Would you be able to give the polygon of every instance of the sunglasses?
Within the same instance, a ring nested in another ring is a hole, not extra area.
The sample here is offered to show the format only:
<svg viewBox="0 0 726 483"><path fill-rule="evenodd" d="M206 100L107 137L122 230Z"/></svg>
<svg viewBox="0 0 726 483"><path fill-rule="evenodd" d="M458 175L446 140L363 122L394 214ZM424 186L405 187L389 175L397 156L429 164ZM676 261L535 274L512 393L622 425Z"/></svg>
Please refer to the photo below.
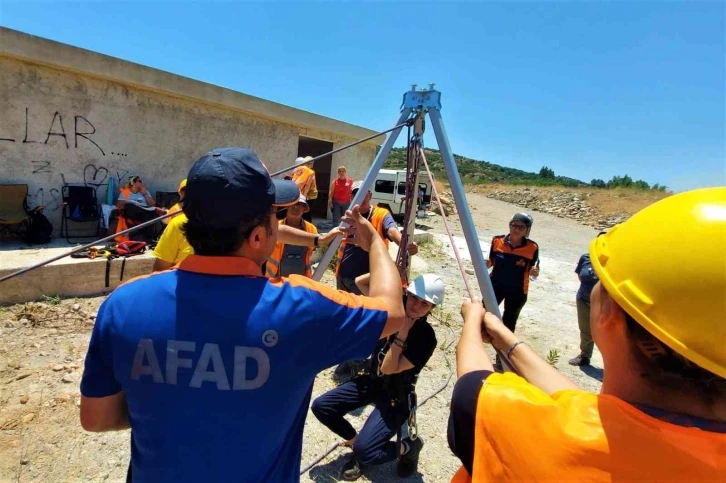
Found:
<svg viewBox="0 0 726 483"><path fill-rule="evenodd" d="M519 230L526 230L527 227L524 224L510 223L509 227Z"/></svg>
<svg viewBox="0 0 726 483"><path fill-rule="evenodd" d="M275 211L275 215L277 220L282 220L286 218L287 210L287 208L282 208Z"/></svg>

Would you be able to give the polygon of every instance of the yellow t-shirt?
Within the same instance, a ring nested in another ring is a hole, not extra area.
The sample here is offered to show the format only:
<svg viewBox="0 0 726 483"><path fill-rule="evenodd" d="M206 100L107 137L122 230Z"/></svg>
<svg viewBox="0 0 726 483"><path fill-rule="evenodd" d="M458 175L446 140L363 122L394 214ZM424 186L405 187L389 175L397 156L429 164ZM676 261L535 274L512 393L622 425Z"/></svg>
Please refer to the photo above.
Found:
<svg viewBox="0 0 726 483"><path fill-rule="evenodd" d="M174 216L165 229L153 253L155 257L169 263L178 264L188 256L194 254L194 250L189 244L180 227L187 221L187 217L183 212L178 215Z"/></svg>

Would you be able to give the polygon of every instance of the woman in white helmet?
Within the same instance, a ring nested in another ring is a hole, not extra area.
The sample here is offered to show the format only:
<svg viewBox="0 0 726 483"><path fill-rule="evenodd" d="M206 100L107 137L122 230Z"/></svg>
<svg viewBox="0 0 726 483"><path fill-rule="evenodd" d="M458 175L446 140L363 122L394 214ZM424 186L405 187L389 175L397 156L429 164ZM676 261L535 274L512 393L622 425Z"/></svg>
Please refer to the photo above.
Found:
<svg viewBox="0 0 726 483"><path fill-rule="evenodd" d="M416 469L423 442L420 436L414 440L404 437L399 451L391 439L410 415L409 395L413 390L416 377L426 364L436 348L437 342L434 330L427 321L427 317L436 306L442 303L444 296L444 285L441 278L434 274L424 274L412 281L404 294L406 321L397 334L379 341L372 354L369 368L347 382L315 399L311 409L319 421L343 439L342 445L352 447L353 455L343 466L342 479L352 482L361 476L363 466L377 465L398 459L397 472L402 478L411 475ZM375 408L359 433L343 418L346 414L371 403L375 404ZM356 283L365 295L368 290L368 274L356 278Z"/></svg>

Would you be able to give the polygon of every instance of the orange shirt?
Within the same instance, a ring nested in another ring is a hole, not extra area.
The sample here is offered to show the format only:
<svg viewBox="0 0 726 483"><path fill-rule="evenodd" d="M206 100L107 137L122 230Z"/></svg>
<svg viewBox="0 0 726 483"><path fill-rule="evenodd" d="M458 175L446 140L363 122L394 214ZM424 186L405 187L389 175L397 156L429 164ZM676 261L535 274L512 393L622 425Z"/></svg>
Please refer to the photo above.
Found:
<svg viewBox="0 0 726 483"><path fill-rule="evenodd" d="M560 391L551 396L513 373L489 375L481 388L477 405L472 478L462 466L451 483L512 481L526 482L726 482L726 434L673 424L650 416L618 398L574 390Z"/></svg>

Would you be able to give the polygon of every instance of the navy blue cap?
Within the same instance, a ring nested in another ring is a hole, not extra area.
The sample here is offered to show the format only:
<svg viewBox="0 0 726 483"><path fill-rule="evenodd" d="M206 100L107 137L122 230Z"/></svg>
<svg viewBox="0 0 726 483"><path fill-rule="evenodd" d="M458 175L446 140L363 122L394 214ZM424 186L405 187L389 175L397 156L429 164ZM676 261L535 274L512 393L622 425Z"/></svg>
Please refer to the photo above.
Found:
<svg viewBox="0 0 726 483"><path fill-rule="evenodd" d="M183 206L183 211L188 218L208 226L219 228L228 227L251 221L256 217L269 211L274 206L291 206L298 202L300 191L293 181L272 179L267 169L251 149L238 147L214 148L195 162L187 176L187 183Z"/></svg>

